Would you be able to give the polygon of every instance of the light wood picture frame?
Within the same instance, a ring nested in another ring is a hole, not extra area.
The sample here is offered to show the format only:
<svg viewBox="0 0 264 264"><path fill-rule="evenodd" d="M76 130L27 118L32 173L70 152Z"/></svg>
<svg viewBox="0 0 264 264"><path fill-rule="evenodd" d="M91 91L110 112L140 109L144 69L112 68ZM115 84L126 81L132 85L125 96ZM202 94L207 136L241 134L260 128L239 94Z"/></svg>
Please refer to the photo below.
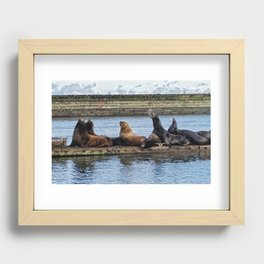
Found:
<svg viewBox="0 0 264 264"><path fill-rule="evenodd" d="M19 173L18 177L19 183L19 203L18 224L24 226L47 225L62 225L117 226L160 226L189 225L244 225L244 41L231 39L225 40L175 40L171 39L155 40L82 40L35 40L27 39L19 41L19 134ZM34 205L34 56L39 54L48 55L62 54L66 55L89 54L132 54L181 54L188 55L196 54L203 55L224 54L229 56L229 129L229 210L223 210L35 210Z"/></svg>

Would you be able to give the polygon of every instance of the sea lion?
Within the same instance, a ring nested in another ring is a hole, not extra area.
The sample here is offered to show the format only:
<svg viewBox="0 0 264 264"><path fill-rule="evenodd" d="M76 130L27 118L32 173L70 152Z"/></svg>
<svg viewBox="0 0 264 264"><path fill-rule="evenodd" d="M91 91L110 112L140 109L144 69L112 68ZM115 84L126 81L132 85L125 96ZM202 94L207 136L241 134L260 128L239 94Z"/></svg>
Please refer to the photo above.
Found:
<svg viewBox="0 0 264 264"><path fill-rule="evenodd" d="M158 131L155 130L154 121L153 122L153 130L149 137L148 137L144 147L146 148L149 147L155 146L161 144L162 142L159 136L158 135ZM151 117L152 113L152 111L153 110L149 109L148 113Z"/></svg>
<svg viewBox="0 0 264 264"><path fill-rule="evenodd" d="M89 119L86 123L86 125L88 136L88 140L87 145L88 147L107 146L112 146L113 144L113 143L112 139L104 135L99 135L95 134L94 129L94 125L92 121L92 120Z"/></svg>
<svg viewBox="0 0 264 264"><path fill-rule="evenodd" d="M72 138L72 143L68 146L71 147L76 147L74 146L83 147L95 147L112 146L113 144L112 140L109 138L105 136L92 135L88 134L87 129L87 124L84 120L80 118L77 123L74 130ZM92 127L93 125L92 121L90 121L92 123Z"/></svg>
<svg viewBox="0 0 264 264"><path fill-rule="evenodd" d="M205 137L204 137L197 133L190 130L182 130L178 129L177 123L175 118L173 118L172 123L168 130L169 132L169 133L177 135L183 135L189 140L191 144L200 145L202 145L209 144L209 140Z"/></svg>
<svg viewBox="0 0 264 264"><path fill-rule="evenodd" d="M81 147L85 147L87 143L88 139L88 137L86 125L85 121L82 119L80 117L76 125L73 133L71 145L70 143L69 147L74 147L76 146Z"/></svg>
<svg viewBox="0 0 264 264"><path fill-rule="evenodd" d="M154 131L152 131L152 132L148 138L147 139L144 146L145 148L154 146L159 144L162 143L161 140L157 134L156 135Z"/></svg>
<svg viewBox="0 0 264 264"><path fill-rule="evenodd" d="M152 134L154 134L158 136L161 141L161 143L165 143L167 145L187 145L190 143L184 135L175 135L168 132L162 125L160 120L158 116L154 111L150 109L148 112L153 122L153 130Z"/></svg>
<svg viewBox="0 0 264 264"><path fill-rule="evenodd" d="M130 127L128 123L124 121L120 121L120 133L119 135L121 139L125 142L125 145L130 146L143 146L147 139L145 138L147 137L141 136L136 135Z"/></svg>
<svg viewBox="0 0 264 264"><path fill-rule="evenodd" d="M198 131L197 134L199 134L199 135L208 139L209 145L211 142L211 130L207 131Z"/></svg>

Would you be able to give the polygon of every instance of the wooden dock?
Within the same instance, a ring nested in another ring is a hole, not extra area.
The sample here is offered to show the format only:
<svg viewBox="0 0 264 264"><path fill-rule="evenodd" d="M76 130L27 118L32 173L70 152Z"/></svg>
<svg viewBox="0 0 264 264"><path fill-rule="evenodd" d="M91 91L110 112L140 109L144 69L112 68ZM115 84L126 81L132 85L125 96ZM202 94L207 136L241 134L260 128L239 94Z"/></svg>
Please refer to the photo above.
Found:
<svg viewBox="0 0 264 264"><path fill-rule="evenodd" d="M135 146L123 146L101 147L88 147L84 148L76 147L64 147L66 146L58 147L53 147L52 152L52 157L59 157L82 156L91 156L102 155L135 154L168 154L173 155L179 157L188 157L197 156L209 159L210 157L210 149L211 149L210 145L190 145L186 146L170 146L172 147L164 146L156 146L149 148L143 148Z"/></svg>

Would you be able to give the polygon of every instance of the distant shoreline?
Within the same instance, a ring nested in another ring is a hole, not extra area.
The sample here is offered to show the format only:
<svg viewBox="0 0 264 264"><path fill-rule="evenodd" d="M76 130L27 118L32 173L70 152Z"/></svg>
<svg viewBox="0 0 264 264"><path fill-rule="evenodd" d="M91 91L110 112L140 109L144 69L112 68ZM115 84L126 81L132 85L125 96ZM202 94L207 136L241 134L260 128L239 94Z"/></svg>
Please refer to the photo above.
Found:
<svg viewBox="0 0 264 264"><path fill-rule="evenodd" d="M129 95L52 95L52 117L68 117L101 116L133 116L146 115L150 107L162 115L171 114L177 115L182 114L210 114L211 94L134 94Z"/></svg>

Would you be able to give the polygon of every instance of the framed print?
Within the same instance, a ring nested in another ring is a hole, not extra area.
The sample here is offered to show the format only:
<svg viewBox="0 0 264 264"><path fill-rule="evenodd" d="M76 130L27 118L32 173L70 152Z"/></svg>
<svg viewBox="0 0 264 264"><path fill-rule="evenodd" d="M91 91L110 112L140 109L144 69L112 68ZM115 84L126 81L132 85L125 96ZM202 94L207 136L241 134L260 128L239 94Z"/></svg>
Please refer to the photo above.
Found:
<svg viewBox="0 0 264 264"><path fill-rule="evenodd" d="M19 40L19 225L120 225L124 226L209 225L242 225L244 221L244 40L238 40L31 40Z"/></svg>

